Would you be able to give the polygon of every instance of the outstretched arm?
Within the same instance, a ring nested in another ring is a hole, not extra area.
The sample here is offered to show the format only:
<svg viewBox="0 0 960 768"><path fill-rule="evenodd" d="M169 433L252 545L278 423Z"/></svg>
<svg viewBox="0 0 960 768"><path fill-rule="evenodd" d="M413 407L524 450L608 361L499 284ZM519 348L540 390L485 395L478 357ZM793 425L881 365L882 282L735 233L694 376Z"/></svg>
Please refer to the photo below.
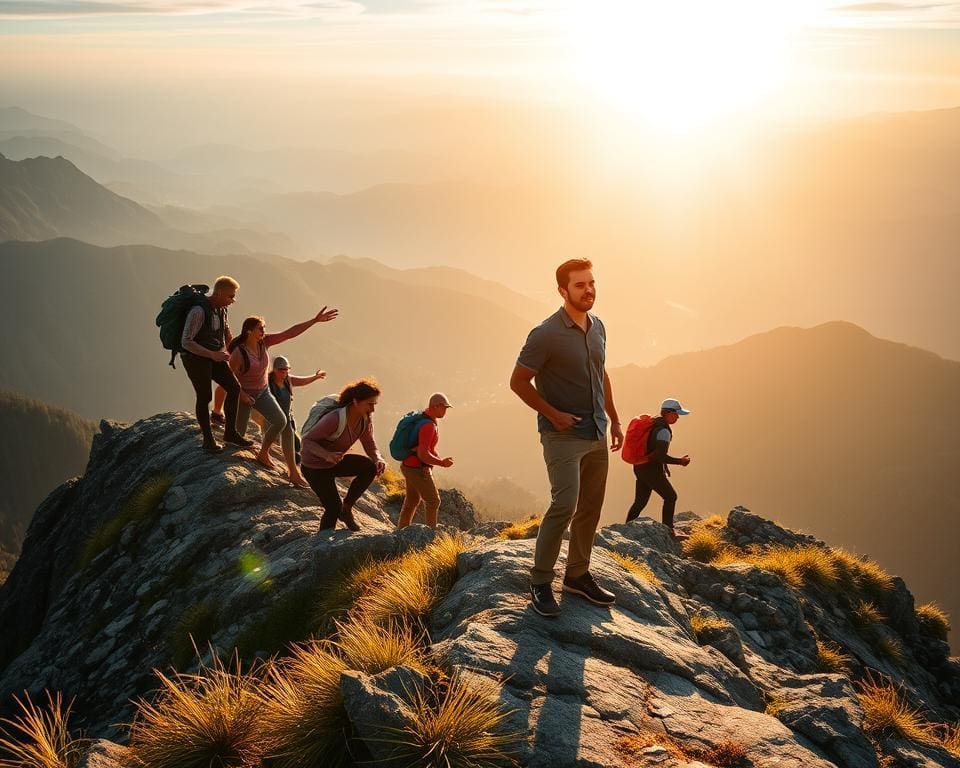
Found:
<svg viewBox="0 0 960 768"><path fill-rule="evenodd" d="M280 333L274 334L266 334L263 339L263 343L267 346L272 346L294 338L301 334L317 323L330 321L336 319L338 313L338 309L328 309L325 305L317 314L316 316L308 320L297 324Z"/></svg>
<svg viewBox="0 0 960 768"><path fill-rule="evenodd" d="M322 370L318 370L313 376L298 376L290 375L288 376L291 386L304 386L326 377L326 372Z"/></svg>

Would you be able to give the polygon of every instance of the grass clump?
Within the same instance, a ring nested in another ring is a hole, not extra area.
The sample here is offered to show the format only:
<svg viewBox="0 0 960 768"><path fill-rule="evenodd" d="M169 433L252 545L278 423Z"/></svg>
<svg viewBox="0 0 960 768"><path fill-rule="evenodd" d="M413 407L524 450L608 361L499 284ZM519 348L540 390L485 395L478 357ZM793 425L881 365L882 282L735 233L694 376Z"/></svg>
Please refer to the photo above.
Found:
<svg viewBox="0 0 960 768"><path fill-rule="evenodd" d="M503 725L512 712L502 709L498 700L499 688L492 680L478 677L467 678L455 672L444 692L437 698L420 690L413 692L411 704L412 719L407 727L392 736L385 737L394 743L394 753L400 764L429 768L493 768L515 764L513 753L525 736L520 733L503 731Z"/></svg>
<svg viewBox="0 0 960 768"><path fill-rule="evenodd" d="M171 661L174 667L182 668L188 665L196 654L197 647L208 643L217 629L217 612L212 604L206 601L197 604L186 611L179 622L170 635Z"/></svg>
<svg viewBox="0 0 960 768"><path fill-rule="evenodd" d="M348 669L345 660L322 642L311 641L294 647L292 655L272 667L261 691L264 701L262 722L266 754L275 768L338 768L349 764L346 735L349 725L340 692L340 675Z"/></svg>
<svg viewBox="0 0 960 768"><path fill-rule="evenodd" d="M861 629L873 629L879 624L885 621L885 617L879 609L873 602L866 600L861 600L854 604L851 610L851 617L855 625Z"/></svg>
<svg viewBox="0 0 960 768"><path fill-rule="evenodd" d="M729 554L729 548L723 540L719 529L715 527L708 527L703 524L699 524L691 530L690 534L681 546L683 555L698 562L709 563L719 560L723 556Z"/></svg>
<svg viewBox="0 0 960 768"><path fill-rule="evenodd" d="M870 735L878 740L888 736L897 736L919 744L933 746L939 742L929 724L924 721L918 710L911 707L904 696L890 683L869 677L861 684L858 696L864 715L864 730Z"/></svg>
<svg viewBox="0 0 960 768"><path fill-rule="evenodd" d="M395 625L382 626L368 622L352 622L337 625L337 637L333 644L344 660L349 669L360 671L373 676L399 665L404 665L425 674L431 671L423 661L420 645L416 637L406 628Z"/></svg>
<svg viewBox="0 0 960 768"><path fill-rule="evenodd" d="M653 585L659 585L661 582L652 569L648 564L628 555L615 551L610 551L611 558L629 572L643 579Z"/></svg>
<svg viewBox="0 0 960 768"><path fill-rule="evenodd" d="M422 627L428 614L450 590L456 578L457 557L466 549L466 542L460 537L442 533L430 544L421 550L410 550L392 563L390 568L369 584L369 588L357 599L352 615L357 619L383 625L396 624L411 627Z"/></svg>
<svg viewBox="0 0 960 768"><path fill-rule="evenodd" d="M86 739L73 739L69 731L68 724L72 702L64 706L62 696L59 692L55 694L45 691L46 709L34 704L27 693L23 700L13 697L22 713L12 719L0 718L0 768L74 768L79 764L87 745Z"/></svg>
<svg viewBox="0 0 960 768"><path fill-rule="evenodd" d="M86 540L81 550L78 564L79 570L87 567L98 555L119 543L123 529L131 522L141 522L155 515L164 496L174 482L174 475L162 474L148 478L127 497L114 517L105 523Z"/></svg>
<svg viewBox="0 0 960 768"><path fill-rule="evenodd" d="M947 642L949 632L951 628L948 615L935 603L931 602L918 606L915 612L921 633Z"/></svg>
<svg viewBox="0 0 960 768"><path fill-rule="evenodd" d="M212 667L202 668L198 674L175 674L169 677L160 672L156 672L161 684L158 694L152 703L141 699L136 703L137 713L130 731L130 745L139 763L154 768L245 768L258 765L262 752L262 736L260 728L260 714L264 704L258 693L259 680L255 672L241 673L237 657L232 668L228 668L215 656Z"/></svg>
<svg viewBox="0 0 960 768"><path fill-rule="evenodd" d="M872 645L875 651L881 656L897 666L903 666L906 659L906 652L902 643L894 636L887 634L878 634L873 640Z"/></svg>
<svg viewBox="0 0 960 768"><path fill-rule="evenodd" d="M499 538L506 540L516 540L536 538L538 534L542 516L532 516L529 519L513 523L508 527L503 529L499 534Z"/></svg>
<svg viewBox="0 0 960 768"><path fill-rule="evenodd" d="M728 621L714 617L710 617L700 614L696 614L691 617L691 626L698 643L703 644L712 635L718 632L725 631L733 627Z"/></svg>
<svg viewBox="0 0 960 768"><path fill-rule="evenodd" d="M377 480L387 501L398 501L403 499L406 494L406 490L405 479L401 473L390 468L386 468Z"/></svg>
<svg viewBox="0 0 960 768"><path fill-rule="evenodd" d="M817 652L817 664L819 671L847 676L851 675L852 665L852 659L850 655L844 653L841 647L834 643L816 638Z"/></svg>
<svg viewBox="0 0 960 768"><path fill-rule="evenodd" d="M867 595L879 600L893 589L893 579L880 565L866 557L858 556L841 548L834 548L830 550L839 579L843 588Z"/></svg>
<svg viewBox="0 0 960 768"><path fill-rule="evenodd" d="M807 545L796 547L778 546L757 554L748 556L745 560L762 569L776 573L790 586L796 589L812 586L830 590L836 589L839 583L836 567L830 551L816 546Z"/></svg>
<svg viewBox="0 0 960 768"><path fill-rule="evenodd" d="M960 757L960 723L943 726L941 734L941 742L944 748L953 756Z"/></svg>
<svg viewBox="0 0 960 768"><path fill-rule="evenodd" d="M361 596L373 590L376 584L387 576L397 558L377 558L366 556L358 561L350 568L345 576L331 580L323 585L320 598L314 609L314 624L322 634L328 634L334 630L336 621L343 618Z"/></svg>
<svg viewBox="0 0 960 768"><path fill-rule="evenodd" d="M648 732L640 734L627 736L620 739L615 747L617 751L631 757L639 756L643 750L653 746L663 747L673 760L684 763L695 760L719 768L733 768L741 763L748 754L745 746L729 739L708 747L686 745L667 734L658 732Z"/></svg>

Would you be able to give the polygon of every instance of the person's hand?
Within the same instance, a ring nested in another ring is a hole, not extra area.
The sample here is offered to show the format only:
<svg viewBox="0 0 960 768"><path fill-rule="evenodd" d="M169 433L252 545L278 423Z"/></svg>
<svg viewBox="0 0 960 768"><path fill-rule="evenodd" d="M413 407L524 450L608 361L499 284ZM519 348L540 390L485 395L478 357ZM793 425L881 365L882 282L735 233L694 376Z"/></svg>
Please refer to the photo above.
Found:
<svg viewBox="0 0 960 768"><path fill-rule="evenodd" d="M691 459L689 455L683 455L685 456L681 457L681 462L683 466L688 466L690 463Z"/></svg>
<svg viewBox="0 0 960 768"><path fill-rule="evenodd" d="M214 358L213 358L215 362L230 362L231 354L225 350L219 350L214 352Z"/></svg>
<svg viewBox="0 0 960 768"><path fill-rule="evenodd" d="M315 374L316 379L324 379L326 376L326 372L322 370L317 370Z"/></svg>
<svg viewBox="0 0 960 768"><path fill-rule="evenodd" d="M454 462L453 457L446 457L440 461L440 466L446 468L453 466Z"/></svg>
<svg viewBox="0 0 960 768"><path fill-rule="evenodd" d="M614 422L611 426L611 451L617 452L622 446L624 437L620 423Z"/></svg>
<svg viewBox="0 0 960 768"><path fill-rule="evenodd" d="M580 417L565 412L557 411L555 415L548 418L555 430L559 432L570 430L576 424L581 421Z"/></svg>
<svg viewBox="0 0 960 768"><path fill-rule="evenodd" d="M379 460L381 461L376 462L376 475L378 476L382 475L386 468L386 464L383 460Z"/></svg>
<svg viewBox="0 0 960 768"><path fill-rule="evenodd" d="M339 310L335 309L328 309L325 305L317 314L314 318L314 322L327 322L337 318Z"/></svg>
<svg viewBox="0 0 960 768"><path fill-rule="evenodd" d="M326 457L329 462L336 464L342 460L344 453L342 452L326 451Z"/></svg>
<svg viewBox="0 0 960 768"><path fill-rule="evenodd" d="M240 400L244 405L251 406L255 403L255 399L251 396L245 392L241 391L240 396Z"/></svg>

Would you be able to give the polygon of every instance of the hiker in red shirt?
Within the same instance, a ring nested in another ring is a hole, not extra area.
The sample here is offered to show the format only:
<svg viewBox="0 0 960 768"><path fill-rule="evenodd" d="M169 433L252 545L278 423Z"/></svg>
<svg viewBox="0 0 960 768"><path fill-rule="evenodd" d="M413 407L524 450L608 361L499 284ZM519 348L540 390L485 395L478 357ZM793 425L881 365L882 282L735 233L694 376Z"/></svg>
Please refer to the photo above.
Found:
<svg viewBox="0 0 960 768"><path fill-rule="evenodd" d="M662 402L660 418L653 419L642 462L634 465L634 472L636 480L635 499L627 515L626 522L630 522L639 516L650 499L651 493L655 491L663 500L662 523L669 528L671 536L675 538L673 520L677 497L677 493L670 482L668 465L688 466L690 462L689 454L679 458L668 455L667 451L672 438L671 425L675 424L679 417L690 413L676 399L668 398Z"/></svg>
<svg viewBox="0 0 960 768"><path fill-rule="evenodd" d="M433 466L450 467L454 464L452 457L441 458L436 452L438 440L437 420L443 418L451 405L443 393L435 393L430 397L428 407L423 411L424 421L417 429L416 440L412 453L401 464L401 471L405 479L406 492L398 522L398 528L409 526L422 499L425 507L425 523L432 528L436 527L441 500L432 473Z"/></svg>

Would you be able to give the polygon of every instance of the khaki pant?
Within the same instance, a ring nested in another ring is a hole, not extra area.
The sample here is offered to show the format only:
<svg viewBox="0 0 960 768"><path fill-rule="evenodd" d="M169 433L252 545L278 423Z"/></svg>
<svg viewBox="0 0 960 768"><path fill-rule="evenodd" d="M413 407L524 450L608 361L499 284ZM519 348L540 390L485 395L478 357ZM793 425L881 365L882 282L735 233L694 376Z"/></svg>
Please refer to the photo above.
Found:
<svg viewBox="0 0 960 768"><path fill-rule="evenodd" d="M403 528L411 524L421 500L425 502L425 524L431 527L436 527L441 499L433 478L431 467L411 467L401 464L401 471L405 479L406 493L401 510L398 522L398 527Z"/></svg>
<svg viewBox="0 0 960 768"><path fill-rule="evenodd" d="M560 552L563 536L569 524L570 534L566 565L566 576L577 577L588 571L593 543L603 503L608 469L608 453L605 439L589 440L570 434L550 432L541 434L544 458L551 487L551 503L539 527L531 576L531 584L550 583L555 575L554 568Z"/></svg>

